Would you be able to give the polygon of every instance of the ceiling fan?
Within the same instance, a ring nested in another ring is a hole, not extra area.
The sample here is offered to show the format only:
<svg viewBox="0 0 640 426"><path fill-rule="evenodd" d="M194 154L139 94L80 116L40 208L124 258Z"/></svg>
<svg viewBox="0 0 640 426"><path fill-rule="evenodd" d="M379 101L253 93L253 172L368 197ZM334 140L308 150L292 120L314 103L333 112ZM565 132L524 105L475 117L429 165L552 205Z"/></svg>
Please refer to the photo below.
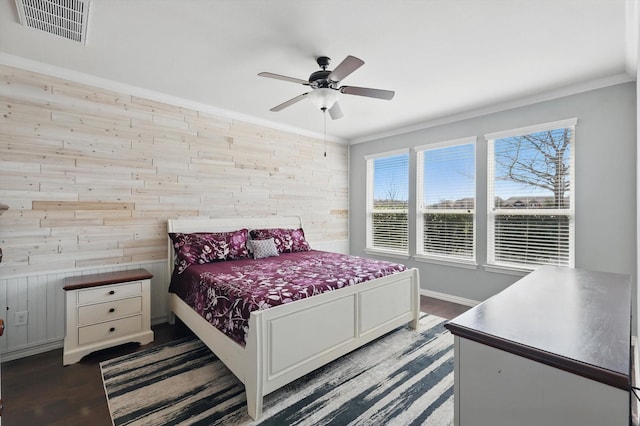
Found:
<svg viewBox="0 0 640 426"><path fill-rule="evenodd" d="M343 114L338 103L338 93L376 98L387 100L391 100L396 92L392 91L354 86L339 86L339 82L363 65L364 61L349 54L333 71L327 69L331 58L324 56L320 56L316 60L321 69L312 73L307 80L266 72L260 72L259 76L292 82L311 87L311 91L304 93L293 98L270 109L270 111L277 112L296 103L305 98L309 98L313 103L323 111L328 111L333 120L342 118Z"/></svg>

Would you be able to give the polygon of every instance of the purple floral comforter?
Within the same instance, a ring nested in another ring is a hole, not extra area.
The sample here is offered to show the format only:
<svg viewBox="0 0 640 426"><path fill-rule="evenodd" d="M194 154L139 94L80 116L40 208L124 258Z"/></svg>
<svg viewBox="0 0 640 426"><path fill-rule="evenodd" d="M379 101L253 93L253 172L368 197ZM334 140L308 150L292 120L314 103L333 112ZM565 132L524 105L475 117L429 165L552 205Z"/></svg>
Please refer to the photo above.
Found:
<svg viewBox="0 0 640 426"><path fill-rule="evenodd" d="M170 286L169 291L176 294L205 319L236 342L244 347L248 333L248 319L251 311L260 310L287 303L406 270L405 265L347 255L312 250L303 252L283 253L278 256L261 259L244 259L193 265L189 267L180 275L174 273Z"/></svg>

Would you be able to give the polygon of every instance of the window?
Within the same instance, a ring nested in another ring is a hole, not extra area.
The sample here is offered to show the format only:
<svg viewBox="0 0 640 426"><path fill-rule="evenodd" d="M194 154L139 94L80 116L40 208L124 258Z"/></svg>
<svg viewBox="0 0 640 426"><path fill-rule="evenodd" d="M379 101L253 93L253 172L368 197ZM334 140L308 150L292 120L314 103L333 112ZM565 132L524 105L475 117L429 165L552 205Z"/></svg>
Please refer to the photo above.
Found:
<svg viewBox="0 0 640 426"><path fill-rule="evenodd" d="M416 252L418 257L475 263L475 137L416 148L417 156L417 187Z"/></svg>
<svg viewBox="0 0 640 426"><path fill-rule="evenodd" d="M572 119L527 128L485 135L488 145L488 264L500 266L533 269L539 265L548 264L574 267L574 207L574 135L576 120Z"/></svg>
<svg viewBox="0 0 640 426"><path fill-rule="evenodd" d="M367 250L382 251L392 254L408 255L408 200L409 156L408 150L403 150L366 157L367 165Z"/></svg>

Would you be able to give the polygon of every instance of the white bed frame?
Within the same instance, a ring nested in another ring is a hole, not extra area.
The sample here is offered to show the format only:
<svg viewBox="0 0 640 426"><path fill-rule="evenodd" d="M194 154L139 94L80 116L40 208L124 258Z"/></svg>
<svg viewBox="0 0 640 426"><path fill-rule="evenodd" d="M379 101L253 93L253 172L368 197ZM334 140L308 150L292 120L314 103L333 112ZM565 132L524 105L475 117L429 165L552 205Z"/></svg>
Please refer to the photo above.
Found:
<svg viewBox="0 0 640 426"><path fill-rule="evenodd" d="M246 347L242 347L210 324L173 293L169 294L169 305L172 322L174 313L193 331L238 378L245 386L249 415L256 420L262 415L263 397L283 386L377 338L402 325L409 323L411 328L417 329L419 317L419 278L417 268L265 310L251 312ZM248 228L302 228L302 223L299 217L279 217L272 216L260 218L192 218L168 220L168 232L220 232ZM168 253L170 277L174 264L173 247L169 239Z"/></svg>

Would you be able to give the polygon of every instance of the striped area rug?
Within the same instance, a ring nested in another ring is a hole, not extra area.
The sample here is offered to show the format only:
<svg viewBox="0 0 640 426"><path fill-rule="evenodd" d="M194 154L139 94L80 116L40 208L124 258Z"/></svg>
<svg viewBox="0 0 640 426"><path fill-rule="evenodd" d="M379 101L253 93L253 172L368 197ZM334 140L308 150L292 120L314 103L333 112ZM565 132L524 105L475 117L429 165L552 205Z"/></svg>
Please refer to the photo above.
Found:
<svg viewBox="0 0 640 426"><path fill-rule="evenodd" d="M114 425L389 425L453 425L453 336L443 328L445 320L436 316L423 314L419 333L404 326L264 397L263 418L255 423L247 414L244 387L226 367L197 339L188 338L100 363L104 385Z"/></svg>

